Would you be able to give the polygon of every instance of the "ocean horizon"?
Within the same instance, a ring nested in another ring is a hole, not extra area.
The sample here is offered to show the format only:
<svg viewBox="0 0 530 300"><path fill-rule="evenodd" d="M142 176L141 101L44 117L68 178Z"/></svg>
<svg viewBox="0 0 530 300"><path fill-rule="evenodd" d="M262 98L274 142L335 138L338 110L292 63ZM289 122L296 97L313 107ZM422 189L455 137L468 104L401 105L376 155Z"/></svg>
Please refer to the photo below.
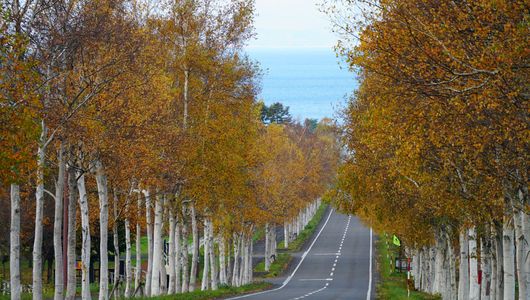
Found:
<svg viewBox="0 0 530 300"><path fill-rule="evenodd" d="M347 65L338 58L332 49L326 48L252 48L247 50L249 57L259 63L264 73L262 81L262 90L258 97L268 105L275 102L279 102L288 107L294 119L303 120L307 118L317 119L330 118L336 118L339 110L344 107L346 100L358 86L354 73L349 71Z"/></svg>

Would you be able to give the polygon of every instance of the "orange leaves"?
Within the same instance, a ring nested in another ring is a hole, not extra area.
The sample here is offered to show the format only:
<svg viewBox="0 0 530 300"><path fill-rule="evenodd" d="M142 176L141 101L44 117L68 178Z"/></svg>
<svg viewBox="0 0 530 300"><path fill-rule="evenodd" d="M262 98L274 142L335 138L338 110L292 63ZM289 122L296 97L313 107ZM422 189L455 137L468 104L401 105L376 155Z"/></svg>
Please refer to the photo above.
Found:
<svg viewBox="0 0 530 300"><path fill-rule="evenodd" d="M353 64L351 69L360 68L362 83L356 97L348 106L345 140L352 156L340 173L337 195L341 195L342 206L360 212L383 228L392 228L407 236L418 238L413 232L421 225L437 226L442 223L458 226L460 222L486 222L497 217L503 206L496 201L509 181L514 186L525 186L528 180L526 172L528 159L527 142L527 123L522 116L527 114L528 73L520 68L528 63L527 39L530 29L519 25L527 22L525 15L529 5L513 1L465 1L456 5L450 2L405 0L381 2L377 12L365 14L359 42L348 44L351 38L346 38L339 44L341 52L347 54ZM510 178L510 173L522 174L517 178Z"/></svg>

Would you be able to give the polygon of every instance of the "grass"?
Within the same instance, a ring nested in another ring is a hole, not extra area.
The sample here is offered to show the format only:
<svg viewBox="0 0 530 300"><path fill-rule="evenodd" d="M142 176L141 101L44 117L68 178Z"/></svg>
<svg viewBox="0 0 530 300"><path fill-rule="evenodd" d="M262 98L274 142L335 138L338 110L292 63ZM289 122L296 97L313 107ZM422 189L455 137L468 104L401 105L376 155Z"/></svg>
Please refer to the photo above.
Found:
<svg viewBox="0 0 530 300"><path fill-rule="evenodd" d="M201 300L214 299L259 291L268 289L272 287L272 284L264 282L257 282L239 287L221 286L217 291L196 291L188 293L154 297L150 297L134 298L136 299L157 300L155 299L166 300L172 299L179 300ZM91 284L91 291L93 298L97 298L98 292L98 288L97 284ZM32 293L22 293L21 300L28 300L32 299ZM53 291L51 294L46 293L42 294L45 299L53 298ZM10 299L10 295L0 295L0 300L6 300ZM108 288L110 292L112 287Z"/></svg>
<svg viewBox="0 0 530 300"><path fill-rule="evenodd" d="M188 293L163 296L155 297L136 298L134 299L165 300L205 300L223 298L236 295L250 293L268 289L272 287L272 284L264 282L257 282L251 284L240 286L242 287L221 286L218 290L214 291L209 290L207 291L196 291Z"/></svg>
<svg viewBox="0 0 530 300"><path fill-rule="evenodd" d="M287 253L280 253L277 257L277 259L271 264L269 272L263 275L262 277L267 278L275 277L281 274L287 268L289 264L292 259L291 255ZM263 261L259 263L258 263L254 269L254 272L265 272L265 262Z"/></svg>
<svg viewBox="0 0 530 300"><path fill-rule="evenodd" d="M395 300L405 299L422 300L436 300L441 299L440 297L416 291L410 291L410 297L407 296L407 282L406 273L393 272L391 269L392 261L392 257L397 256L397 251L393 247L387 248L387 244L384 236L382 236L377 242L378 264L380 276L380 282L377 287L377 299L384 300L390 299Z"/></svg>
<svg viewBox="0 0 530 300"><path fill-rule="evenodd" d="M328 205L323 203L317 210L314 216L306 226L300 233L295 240L291 241L287 250L294 252L298 251L302 248L305 243L313 234L321 220L328 206ZM285 241L281 241L278 246L279 249L285 249L284 242Z"/></svg>

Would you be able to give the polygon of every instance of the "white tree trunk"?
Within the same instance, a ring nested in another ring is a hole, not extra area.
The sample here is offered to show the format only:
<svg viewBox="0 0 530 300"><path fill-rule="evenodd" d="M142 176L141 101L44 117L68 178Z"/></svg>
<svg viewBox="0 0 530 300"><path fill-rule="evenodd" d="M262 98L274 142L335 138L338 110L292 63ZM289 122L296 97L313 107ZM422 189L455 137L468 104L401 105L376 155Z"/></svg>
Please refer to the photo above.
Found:
<svg viewBox="0 0 530 300"><path fill-rule="evenodd" d="M519 199L523 207L527 207L521 211L522 217L522 227L524 239L523 246L524 259L522 259L523 265L523 273L526 280L526 299L530 299L530 212L528 211L528 207L530 204L530 198L528 190L528 186L524 186L520 188L518 193Z"/></svg>
<svg viewBox="0 0 530 300"><path fill-rule="evenodd" d="M270 237L271 239L270 228L269 223L266 223L265 228L265 243L264 262L264 268L266 272L270 271L271 259L271 251L270 253L271 246L271 242Z"/></svg>
<svg viewBox="0 0 530 300"><path fill-rule="evenodd" d="M469 299L469 288L470 284L469 279L469 265L468 261L469 255L469 241L467 231L466 229L461 229L459 234L460 254L459 274L458 293L458 299L460 300Z"/></svg>
<svg viewBox="0 0 530 300"><path fill-rule="evenodd" d="M442 294L446 292L444 284L444 254L443 252L445 244L442 237L440 233L437 233L435 249L435 262L434 273L433 288L433 292Z"/></svg>
<svg viewBox="0 0 530 300"><path fill-rule="evenodd" d="M132 265L131 258L132 260L131 249L131 232L130 228L129 209L129 197L127 194L125 204L125 217L124 221L125 233L125 248L126 252L125 263L125 291L124 293L126 298L130 298L132 295Z"/></svg>
<svg viewBox="0 0 530 300"><path fill-rule="evenodd" d="M100 267L99 296L99 300L108 300L108 251L108 200L108 187L107 178L102 163L98 160L96 163L96 178L99 200L99 208L100 212L99 216L100 232Z"/></svg>
<svg viewBox="0 0 530 300"><path fill-rule="evenodd" d="M496 278L497 276L495 291L496 289L496 296L495 300L503 300L504 294L504 261L503 238L503 232L502 225L495 225L495 250L497 263L496 274L497 272Z"/></svg>
<svg viewBox="0 0 530 300"><path fill-rule="evenodd" d="M169 278L168 295L174 294L176 291L176 251L175 244L176 246L175 237L175 233L176 223L174 213L170 208L169 213Z"/></svg>
<svg viewBox="0 0 530 300"><path fill-rule="evenodd" d="M196 217L195 207L193 200L190 205L191 212L192 228L192 240L193 246L192 251L192 256L190 276L189 289L190 292L195 290L197 274L198 263L199 249L199 242L198 229Z"/></svg>
<svg viewBox="0 0 530 300"><path fill-rule="evenodd" d="M185 212L185 208L183 206L183 215L184 217L182 223L182 252L181 256L182 262L182 293L185 293L189 291L189 263L188 265L189 260L188 239L188 227L186 223L184 221L185 216L186 216Z"/></svg>
<svg viewBox="0 0 530 300"><path fill-rule="evenodd" d="M140 223L142 202L141 204L141 195L142 194L138 193L137 202L137 207L136 230L136 235L135 239L136 247L136 261L135 278L135 282L134 284L135 288L135 292L138 291L141 284L142 270L141 246L141 227ZM139 296L141 295L136 295Z"/></svg>
<svg viewBox="0 0 530 300"><path fill-rule="evenodd" d="M18 184L11 184L10 189L11 214L10 229L10 289L11 299L21 299L21 293L20 260L20 210L21 212L20 203L20 189Z"/></svg>
<svg viewBox="0 0 530 300"><path fill-rule="evenodd" d="M214 232L213 223L210 217L209 222L209 227L208 225L209 233L209 252L211 276L211 289L213 290L217 290L218 288L218 276L217 278L218 271L216 263L215 251Z"/></svg>
<svg viewBox="0 0 530 300"><path fill-rule="evenodd" d="M91 244L89 222L89 212L88 201L85 184L85 175L82 173L78 173L78 178L77 185L79 193L79 203L81 215L82 236L81 253L81 263L82 261L81 270L81 277L82 284L81 286L82 290L81 295L83 300L91 300L89 277L90 257L91 248Z"/></svg>
<svg viewBox="0 0 530 300"><path fill-rule="evenodd" d="M226 256L226 284L229 285L231 284L231 280L232 276L231 277L232 271L232 254L231 240L225 240Z"/></svg>
<svg viewBox="0 0 530 300"><path fill-rule="evenodd" d="M151 296L157 296L161 294L161 269L163 266L163 253L162 230L163 198L158 192L155 198L155 216L153 238L154 238L153 257L153 263L151 283Z"/></svg>
<svg viewBox="0 0 530 300"><path fill-rule="evenodd" d="M239 235L234 234L233 244L234 252L234 260L232 276L232 286L238 287L239 285L238 280L239 282L239 261L240 245L241 241Z"/></svg>
<svg viewBox="0 0 530 300"><path fill-rule="evenodd" d="M516 258L516 265L518 284L519 300L528 300L527 293L525 263L528 253L526 253L526 242L524 234L523 225L523 220L525 213L519 209L514 209L514 217L513 215L514 222L515 236ZM519 202L518 205L513 206L520 206Z"/></svg>
<svg viewBox="0 0 530 300"><path fill-rule="evenodd" d="M504 294L503 299L506 300L515 300L515 272L514 251L515 253L514 244L514 231L513 222L512 218L505 215L503 225L503 264L504 286L503 290Z"/></svg>
<svg viewBox="0 0 530 300"><path fill-rule="evenodd" d="M118 199L116 190L114 190L113 197L113 221L114 219L113 228L113 243L115 255L114 258L114 278L113 276L114 285L118 284L119 278L120 260L119 256L120 256L119 242L118 223ZM120 297L120 293L118 288L114 288L114 296L116 299Z"/></svg>
<svg viewBox="0 0 530 300"><path fill-rule="evenodd" d="M253 279L253 263L252 265L253 251L252 234L251 234L249 238L249 252L248 261L249 259L248 268L248 282L249 284L252 283Z"/></svg>
<svg viewBox="0 0 530 300"><path fill-rule="evenodd" d="M523 259L521 259L523 266L523 272L524 276L521 277L526 278L526 299L530 299L530 215L522 211L522 221L524 237L523 248L523 256L522 254Z"/></svg>
<svg viewBox="0 0 530 300"><path fill-rule="evenodd" d="M58 159L59 170L56 184L55 199L54 222L54 234L53 232L54 248L55 271L54 282L55 287L54 296L54 300L62 300L64 297L64 287L63 276L64 268L62 242L63 210L63 197L65 177L65 161L63 156L64 152L64 147L62 143L60 143Z"/></svg>
<svg viewBox="0 0 530 300"><path fill-rule="evenodd" d="M492 233L491 237L490 235L491 241L490 255L491 269L491 276L490 295L490 299L493 300L497 299L497 260L495 256L495 250L497 246L496 244L497 242L495 238L495 235Z"/></svg>
<svg viewBox="0 0 530 300"><path fill-rule="evenodd" d="M457 300L458 295L456 277L456 263L457 257L455 256L455 252L449 234L446 233L446 238L445 242L447 243L447 259L449 263L448 287L447 288L449 291L449 299L452 300Z"/></svg>
<svg viewBox="0 0 530 300"><path fill-rule="evenodd" d="M480 300L480 286L478 280L478 254L476 235L475 226L468 229L469 247L469 251L470 281L470 285L469 300Z"/></svg>
<svg viewBox="0 0 530 300"><path fill-rule="evenodd" d="M182 259L181 240L181 236L180 223L177 217L176 219L175 234L175 278L176 276L175 283L175 292L180 294L182 285L181 281Z"/></svg>
<svg viewBox="0 0 530 300"><path fill-rule="evenodd" d="M219 233L218 240L219 238L219 270L220 268L219 275L219 281L221 285L225 285L229 282L227 282L226 263L226 246L225 239L222 233Z"/></svg>
<svg viewBox="0 0 530 300"><path fill-rule="evenodd" d="M289 246L289 241L290 243L289 237L290 233L289 232L289 227L288 222L284 222L284 247L286 250Z"/></svg>
<svg viewBox="0 0 530 300"><path fill-rule="evenodd" d="M491 290L491 247L489 234L485 234L485 237L481 238L481 268L482 272L481 291L481 300L490 300Z"/></svg>
<svg viewBox="0 0 530 300"><path fill-rule="evenodd" d="M144 196L145 196L146 216L147 237L148 245L148 261L146 277L145 284L145 296L150 297L151 295L152 268L153 266L153 229L151 213L151 199L150 194L148 190L143 190Z"/></svg>
<svg viewBox="0 0 530 300"><path fill-rule="evenodd" d="M241 246L240 254L241 258L239 272L238 286L244 285L245 283L246 274L247 270L247 265L246 255L247 257L246 248L247 250L246 243L246 239L245 234L242 234L240 248Z"/></svg>
<svg viewBox="0 0 530 300"><path fill-rule="evenodd" d="M44 188L44 179L45 157L45 153L46 151L45 146L47 134L47 130L44 121L42 121L42 131L41 133L38 151L37 172L36 202L35 225L33 250L32 285L32 300L42 300L42 249L43 227Z"/></svg>
<svg viewBox="0 0 530 300"><path fill-rule="evenodd" d="M77 189L77 180L75 170L74 168L69 168L68 171L69 198L68 209L68 230L67 267L67 277L66 300L72 300L75 298L77 281L76 274L76 221L77 201L76 197Z"/></svg>
<svg viewBox="0 0 530 300"><path fill-rule="evenodd" d="M205 218L204 223L204 256L203 273L201 285L201 290L207 290L209 287L209 281L210 253L209 249L210 245L209 238L209 223L207 218Z"/></svg>
<svg viewBox="0 0 530 300"><path fill-rule="evenodd" d="M166 199L166 194L165 196L164 194L162 203L163 207L162 222L160 233L161 231L162 249L161 261L160 278L160 295L167 294L167 271L166 266L167 262L166 255L164 250L165 244L165 228L164 228L166 216L168 215L168 210L166 205L165 207Z"/></svg>

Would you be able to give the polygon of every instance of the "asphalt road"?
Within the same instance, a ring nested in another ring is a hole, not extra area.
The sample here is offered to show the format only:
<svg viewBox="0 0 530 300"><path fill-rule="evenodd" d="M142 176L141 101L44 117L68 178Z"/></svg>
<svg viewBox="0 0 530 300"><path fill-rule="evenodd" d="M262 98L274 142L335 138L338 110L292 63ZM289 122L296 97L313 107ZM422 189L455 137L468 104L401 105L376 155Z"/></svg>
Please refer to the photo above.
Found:
<svg viewBox="0 0 530 300"><path fill-rule="evenodd" d="M370 229L366 227L355 217L337 213L331 210L324 217L314 237L312 242L295 262L287 277L274 289L262 292L231 298L232 299L247 299L251 300L266 299L280 300L287 299L317 299L321 300L334 299L374 299L375 293L373 253L373 237Z"/></svg>

